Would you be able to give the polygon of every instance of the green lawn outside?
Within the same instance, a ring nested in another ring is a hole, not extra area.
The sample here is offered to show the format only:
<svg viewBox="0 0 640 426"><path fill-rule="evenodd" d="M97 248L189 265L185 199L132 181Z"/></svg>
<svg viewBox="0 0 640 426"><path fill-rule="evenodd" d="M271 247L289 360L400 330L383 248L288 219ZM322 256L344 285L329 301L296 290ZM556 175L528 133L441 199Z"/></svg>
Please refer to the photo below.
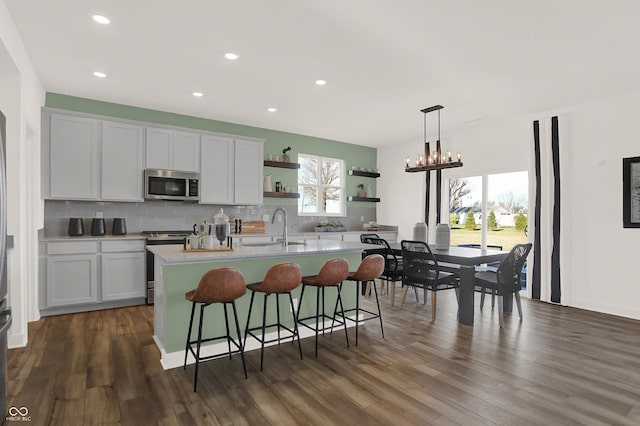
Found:
<svg viewBox="0 0 640 426"><path fill-rule="evenodd" d="M509 251L515 244L523 243L527 243L527 237L523 231L516 230L516 227L504 227L494 231L487 231L487 245L501 245L505 251ZM461 227L451 226L451 246L462 244L481 244L481 232L479 228L473 231Z"/></svg>

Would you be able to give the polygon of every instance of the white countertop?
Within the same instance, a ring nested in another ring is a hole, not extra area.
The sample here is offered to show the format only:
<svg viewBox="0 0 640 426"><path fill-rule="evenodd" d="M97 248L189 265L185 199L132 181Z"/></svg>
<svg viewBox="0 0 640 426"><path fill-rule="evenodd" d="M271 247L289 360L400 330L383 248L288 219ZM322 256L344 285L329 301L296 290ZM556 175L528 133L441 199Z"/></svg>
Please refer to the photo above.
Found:
<svg viewBox="0 0 640 426"><path fill-rule="evenodd" d="M305 245L300 244L287 246L286 248L281 245L255 246L246 246L234 247L234 251L218 252L183 252L183 245L166 245L148 246L147 250L153 253L167 263L181 264L182 263L194 263L224 260L270 258L312 255L331 253L335 254L361 251L363 247L361 243L357 242L345 242L319 239L321 240L312 239L307 241Z"/></svg>
<svg viewBox="0 0 640 426"><path fill-rule="evenodd" d="M146 238L140 233L130 233L132 234L120 235L113 235L109 234L102 236L94 236L90 235L78 236L46 236L40 239L41 242L76 241L94 241L117 240L145 240Z"/></svg>

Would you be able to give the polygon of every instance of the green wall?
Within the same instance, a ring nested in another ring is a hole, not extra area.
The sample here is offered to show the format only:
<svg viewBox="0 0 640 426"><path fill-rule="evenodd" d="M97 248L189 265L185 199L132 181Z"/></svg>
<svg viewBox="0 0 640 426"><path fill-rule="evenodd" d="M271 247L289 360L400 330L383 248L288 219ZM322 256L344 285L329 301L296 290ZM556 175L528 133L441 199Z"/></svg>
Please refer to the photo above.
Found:
<svg viewBox="0 0 640 426"><path fill-rule="evenodd" d="M308 154L344 159L346 169L356 166L376 169L377 150L374 148L314 137L196 117L83 98L47 92L45 102L46 107L146 122L204 130L265 139L264 154L281 154L283 148L290 146L292 161L297 161L297 153L302 152ZM274 186L276 181L282 181L284 186L296 186L296 172L288 169L265 168L265 174L271 174ZM347 176L346 185L346 195L355 195L359 183L371 184L376 195L375 179ZM296 199L273 199L265 198L265 204L297 204Z"/></svg>

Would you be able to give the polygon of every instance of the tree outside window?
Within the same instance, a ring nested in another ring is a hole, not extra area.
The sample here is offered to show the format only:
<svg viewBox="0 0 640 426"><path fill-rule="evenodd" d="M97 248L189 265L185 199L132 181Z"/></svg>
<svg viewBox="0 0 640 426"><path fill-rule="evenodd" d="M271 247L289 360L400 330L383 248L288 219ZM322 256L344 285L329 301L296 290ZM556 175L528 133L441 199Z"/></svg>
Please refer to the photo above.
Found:
<svg viewBox="0 0 640 426"><path fill-rule="evenodd" d="M518 172L494 174L482 176L462 177L449 179L449 203L451 234L451 244L481 244L483 232L486 236L486 244L492 246L499 246L508 251L516 244L528 241L525 232L527 223L528 203L528 175L526 171ZM483 185L487 186L486 212L482 208L482 191ZM484 217L488 218L485 223Z"/></svg>
<svg viewBox="0 0 640 426"><path fill-rule="evenodd" d="M344 216L345 212L344 191L344 160L316 156L305 154L298 154L298 161L300 165L298 176L298 188L301 195L298 204L298 214L303 215L326 216Z"/></svg>

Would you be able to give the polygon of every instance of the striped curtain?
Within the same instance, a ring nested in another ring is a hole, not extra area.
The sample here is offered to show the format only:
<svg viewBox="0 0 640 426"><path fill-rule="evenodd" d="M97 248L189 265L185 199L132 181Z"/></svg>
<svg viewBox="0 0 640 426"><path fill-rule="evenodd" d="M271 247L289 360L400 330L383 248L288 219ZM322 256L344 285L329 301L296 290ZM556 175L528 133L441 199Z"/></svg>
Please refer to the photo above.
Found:
<svg viewBox="0 0 640 426"><path fill-rule="evenodd" d="M556 303L562 303L562 252L564 248L562 244L562 212L561 157L564 150L560 140L559 117L555 116L545 120L537 120L533 122L533 155L535 179L531 180L533 199L533 217L529 220L530 234L533 238L533 256L529 257L528 268L528 282L529 296L533 299Z"/></svg>

